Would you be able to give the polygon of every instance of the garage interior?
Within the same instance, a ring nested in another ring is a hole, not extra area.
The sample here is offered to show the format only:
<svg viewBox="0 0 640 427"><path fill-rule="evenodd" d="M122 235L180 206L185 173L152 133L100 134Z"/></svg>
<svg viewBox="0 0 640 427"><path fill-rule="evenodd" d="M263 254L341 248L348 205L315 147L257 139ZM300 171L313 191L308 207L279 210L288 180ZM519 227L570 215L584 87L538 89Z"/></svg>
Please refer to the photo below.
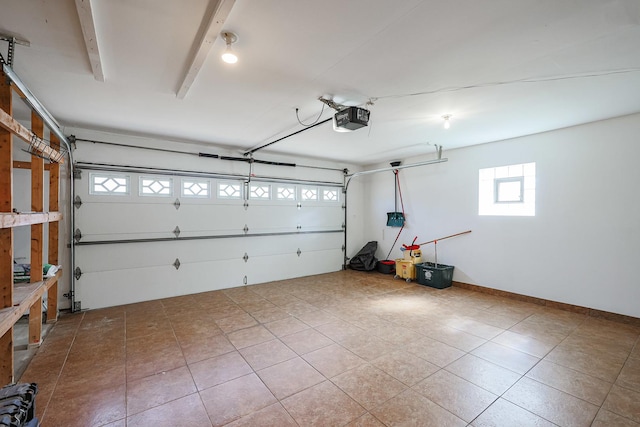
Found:
<svg viewBox="0 0 640 427"><path fill-rule="evenodd" d="M640 4L634 0L493 1L351 1L141 0L118 2L104 0L4 1L0 6L0 170L2 307L0 313L1 384L36 383L35 414L42 426L413 426L640 426L640 288L635 267L640 249L640 202L637 196L640 120ZM355 255L369 242L377 242L376 258L397 266L416 254L407 247L420 242L421 257L411 276L353 269ZM453 266L453 276L442 290L429 285L425 266ZM236 62L222 60L232 52Z"/></svg>

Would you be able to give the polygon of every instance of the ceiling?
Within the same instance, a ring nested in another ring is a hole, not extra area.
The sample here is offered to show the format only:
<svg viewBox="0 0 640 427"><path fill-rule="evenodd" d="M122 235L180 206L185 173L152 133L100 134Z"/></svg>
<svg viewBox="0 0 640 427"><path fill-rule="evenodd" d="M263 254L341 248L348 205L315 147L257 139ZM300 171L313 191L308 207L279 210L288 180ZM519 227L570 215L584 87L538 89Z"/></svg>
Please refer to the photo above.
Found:
<svg viewBox="0 0 640 427"><path fill-rule="evenodd" d="M210 144L242 152L304 128L296 119L296 107L303 122L312 123L324 107L317 97L325 96L345 105L363 105L371 100L369 127L346 133L335 132L330 121L258 151L319 158L363 165L434 152L433 143L448 149L505 139L640 112L640 3L636 0L458 0L439 1L429 0L225 0L231 11L215 16L210 28L218 38L200 49L203 61L183 97L177 96L208 24L208 16L220 4L214 0L0 0L0 32L30 41L30 47L17 45L13 69L58 121L65 125ZM239 39L233 46L240 59L232 66L219 60L225 46L217 28L235 32ZM99 54L87 50L79 15L90 5L89 23L94 25ZM450 130L443 129L442 115L452 114ZM325 107L320 120L331 117L335 111ZM96 79L96 57L105 80ZM7 44L0 41L0 52L5 55Z"/></svg>

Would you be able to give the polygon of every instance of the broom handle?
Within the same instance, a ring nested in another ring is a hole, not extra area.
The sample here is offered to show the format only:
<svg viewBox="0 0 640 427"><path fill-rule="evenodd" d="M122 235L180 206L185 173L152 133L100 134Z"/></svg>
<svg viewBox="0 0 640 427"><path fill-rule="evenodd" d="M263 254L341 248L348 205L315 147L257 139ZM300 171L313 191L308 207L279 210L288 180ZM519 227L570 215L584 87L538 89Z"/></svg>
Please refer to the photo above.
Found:
<svg viewBox="0 0 640 427"><path fill-rule="evenodd" d="M466 234L471 233L471 230L467 230L467 231L462 232L451 235L444 237L435 239L427 242L417 244L420 245L420 246L436 242L442 240Z"/></svg>

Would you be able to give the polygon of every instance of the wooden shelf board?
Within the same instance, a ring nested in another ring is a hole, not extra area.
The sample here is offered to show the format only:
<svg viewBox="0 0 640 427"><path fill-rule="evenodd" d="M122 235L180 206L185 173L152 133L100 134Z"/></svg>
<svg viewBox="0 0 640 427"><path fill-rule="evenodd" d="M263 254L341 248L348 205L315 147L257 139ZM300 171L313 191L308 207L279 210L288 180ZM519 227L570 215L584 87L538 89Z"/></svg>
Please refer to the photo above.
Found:
<svg viewBox="0 0 640 427"><path fill-rule="evenodd" d="M3 336L29 309L62 275L62 270L59 270L56 275L39 282L24 284L20 284L14 285L13 298L14 306L0 310L0 336Z"/></svg>
<svg viewBox="0 0 640 427"><path fill-rule="evenodd" d="M0 228L9 228L28 225L45 223L59 221L63 218L61 212L36 212L34 213L0 213Z"/></svg>

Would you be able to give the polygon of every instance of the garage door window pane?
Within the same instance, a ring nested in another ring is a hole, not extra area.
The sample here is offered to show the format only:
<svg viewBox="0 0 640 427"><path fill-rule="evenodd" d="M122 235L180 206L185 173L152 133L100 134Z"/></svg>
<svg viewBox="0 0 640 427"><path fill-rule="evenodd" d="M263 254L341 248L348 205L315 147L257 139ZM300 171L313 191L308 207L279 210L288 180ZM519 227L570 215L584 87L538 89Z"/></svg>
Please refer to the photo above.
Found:
<svg viewBox="0 0 640 427"><path fill-rule="evenodd" d="M278 200L295 200L296 198L296 190L295 186L278 186L276 192L276 196Z"/></svg>
<svg viewBox="0 0 640 427"><path fill-rule="evenodd" d="M252 184L250 187L250 198L253 199L269 200L271 198L270 189L270 185L260 185Z"/></svg>
<svg viewBox="0 0 640 427"><path fill-rule="evenodd" d="M182 181L182 197L208 198L210 195L210 182L207 180L197 180L190 179Z"/></svg>
<svg viewBox="0 0 640 427"><path fill-rule="evenodd" d="M125 195L129 194L129 176L124 175L106 174L90 174L90 189L89 193L95 195Z"/></svg>
<svg viewBox="0 0 640 427"><path fill-rule="evenodd" d="M236 183L232 183L218 182L218 198L227 199L240 199L242 196L242 189L241 184Z"/></svg>
<svg viewBox="0 0 640 427"><path fill-rule="evenodd" d="M318 192L317 188L302 188L301 191L301 199L304 201L309 201L318 200Z"/></svg>
<svg viewBox="0 0 640 427"><path fill-rule="evenodd" d="M140 195L145 196L152 196L167 197L172 196L173 193L172 178L167 178L140 177Z"/></svg>
<svg viewBox="0 0 640 427"><path fill-rule="evenodd" d="M339 201L339 191L336 189L324 189L322 193L323 197L322 198L323 201L330 202L334 202Z"/></svg>

